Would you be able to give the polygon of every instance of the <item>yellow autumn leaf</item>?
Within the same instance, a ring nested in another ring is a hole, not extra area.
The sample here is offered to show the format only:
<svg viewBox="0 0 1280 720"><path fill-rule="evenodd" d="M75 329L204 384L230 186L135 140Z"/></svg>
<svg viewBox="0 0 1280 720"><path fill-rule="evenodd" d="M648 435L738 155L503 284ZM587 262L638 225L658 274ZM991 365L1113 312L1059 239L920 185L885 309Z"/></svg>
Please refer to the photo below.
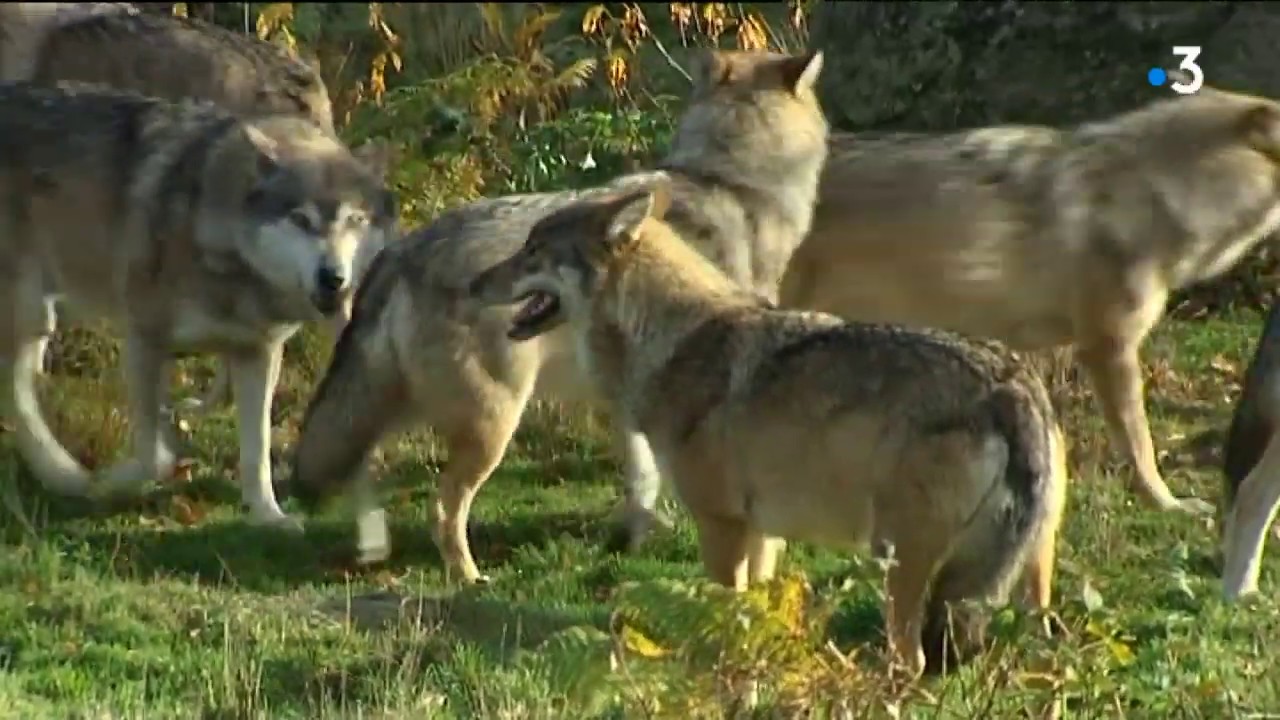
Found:
<svg viewBox="0 0 1280 720"><path fill-rule="evenodd" d="M675 23L682 33L686 30L693 17L693 3L670 3L670 12L671 20Z"/></svg>
<svg viewBox="0 0 1280 720"><path fill-rule="evenodd" d="M266 39L278 28L293 18L293 3L272 3L263 7L259 12L256 23L256 33L259 39Z"/></svg>
<svg viewBox="0 0 1280 720"><path fill-rule="evenodd" d="M668 655L669 651L665 649L638 631L628 625L623 624L620 633L622 645L627 651L647 659L658 659Z"/></svg>
<svg viewBox="0 0 1280 720"><path fill-rule="evenodd" d="M767 31L762 18L753 13L744 18L739 22L737 30L737 39L739 47L744 50L762 50L767 49L768 45Z"/></svg>
<svg viewBox="0 0 1280 720"><path fill-rule="evenodd" d="M799 575L789 574L780 583L774 603L776 608L777 615L791 632L795 632L803 629L805 623L808 592L805 582Z"/></svg>
<svg viewBox="0 0 1280 720"><path fill-rule="evenodd" d="M1108 638L1105 643L1114 660L1122 666L1128 666L1134 661L1135 656L1131 648L1125 643L1113 638Z"/></svg>
<svg viewBox="0 0 1280 720"><path fill-rule="evenodd" d="M587 9L583 16L581 24L581 30L584 35L593 35L600 31L606 11L604 4L596 4Z"/></svg>
<svg viewBox="0 0 1280 720"><path fill-rule="evenodd" d="M611 87L615 92L620 90L626 86L629 76L629 65L626 57L620 52L614 52L609 57L606 66L606 76Z"/></svg>

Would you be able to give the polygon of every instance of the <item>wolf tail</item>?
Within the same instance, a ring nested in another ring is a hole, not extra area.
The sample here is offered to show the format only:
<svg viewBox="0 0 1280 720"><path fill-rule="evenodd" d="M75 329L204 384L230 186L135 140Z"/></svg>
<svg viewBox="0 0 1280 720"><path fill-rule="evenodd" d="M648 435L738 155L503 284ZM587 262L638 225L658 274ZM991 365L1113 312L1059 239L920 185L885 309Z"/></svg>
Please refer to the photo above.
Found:
<svg viewBox="0 0 1280 720"><path fill-rule="evenodd" d="M1062 436L1044 386L1038 380L1001 386L989 399L988 410L996 434L1003 439L1009 453L1001 475L991 478L991 485L952 554L935 577L928 604L923 638L927 669L934 672L961 660L948 631L953 622L969 623L977 619L960 614L950 619L949 602L990 598L1003 602L1025 566L1030 552L1041 542L1053 542L1065 500L1066 468ZM965 626L960 638L981 628Z"/></svg>
<svg viewBox="0 0 1280 720"><path fill-rule="evenodd" d="M1242 389L1229 428L1224 448L1222 501L1219 508L1225 511L1233 505L1240 486L1257 463L1275 431L1280 414L1274 406L1277 402L1271 398L1280 387L1280 298L1273 303L1265 322L1253 357L1246 371Z"/></svg>
<svg viewBox="0 0 1280 720"><path fill-rule="evenodd" d="M378 253L356 291L351 320L343 329L327 369L305 413L293 459L293 471L287 490L310 513L322 503L349 488L362 472L364 464L377 443L403 416L406 402L405 377L400 368L389 323L383 321L394 312L400 275L396 270L393 247Z"/></svg>

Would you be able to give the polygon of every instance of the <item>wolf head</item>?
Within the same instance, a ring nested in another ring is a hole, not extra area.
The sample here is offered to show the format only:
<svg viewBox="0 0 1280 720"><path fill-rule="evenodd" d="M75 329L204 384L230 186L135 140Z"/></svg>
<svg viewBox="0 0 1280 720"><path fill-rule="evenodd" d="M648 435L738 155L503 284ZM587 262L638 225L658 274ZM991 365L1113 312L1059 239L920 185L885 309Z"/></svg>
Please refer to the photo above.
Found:
<svg viewBox="0 0 1280 720"><path fill-rule="evenodd" d="M712 173L729 181L758 187L767 182L779 192L793 191L792 183L815 188L827 153L828 126L813 89L823 66L822 52L793 55L773 52L708 50L698 57L694 67L694 86L664 164L674 170ZM519 311L520 325L512 330L512 338L527 339L552 330L564 321L560 299L532 289L525 293L525 306ZM573 213L603 208L589 202L559 219L567 225L577 227ZM661 192L664 212L670 193L665 189Z"/></svg>
<svg viewBox="0 0 1280 720"><path fill-rule="evenodd" d="M693 63L693 88L687 105L678 124L668 161L681 165L689 155L699 164L706 164L709 154L728 171L768 168L775 174L791 174L800 166L816 165L815 174L826 157L828 125L814 90L823 65L823 53L817 52L795 55L774 52L706 50Z"/></svg>
<svg viewBox="0 0 1280 720"><path fill-rule="evenodd" d="M505 305L524 303L513 316L508 338L518 341L532 339L557 327L566 320L586 313L592 296L608 276L618 259L640 238L645 222L651 218L660 221L669 206L670 182L660 176L647 186L584 200L547 215L533 226L523 246L512 256L487 269L473 279L469 288L472 298L481 306Z"/></svg>
<svg viewBox="0 0 1280 720"><path fill-rule="evenodd" d="M383 186L390 159L386 146L370 143L352 151L324 129L305 119L283 116L247 121L243 126L248 153L239 159L248 161L250 178L243 196L237 252L276 289L294 297L306 298L322 316L331 317L348 306L355 284L377 253L397 232L395 196Z"/></svg>

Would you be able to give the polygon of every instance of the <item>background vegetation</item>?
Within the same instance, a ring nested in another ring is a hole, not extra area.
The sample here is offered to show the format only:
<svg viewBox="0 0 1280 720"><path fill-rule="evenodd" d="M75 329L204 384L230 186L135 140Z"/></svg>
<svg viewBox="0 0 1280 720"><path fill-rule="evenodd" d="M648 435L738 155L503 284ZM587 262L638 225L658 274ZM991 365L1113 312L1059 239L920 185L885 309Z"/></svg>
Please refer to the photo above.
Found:
<svg viewBox="0 0 1280 720"><path fill-rule="evenodd" d="M388 441L378 464L390 487L396 554L388 566L364 573L348 566L349 526L339 519L315 518L303 539L253 531L237 520L234 418L222 412L191 427L191 468L141 504L106 512L44 497L27 482L2 426L0 594L0 717L723 717L1055 717L1226 717L1280 710L1276 601L1268 596L1233 610L1218 602L1215 532L1203 521L1144 513L1127 499L1092 402L1067 367L1057 378L1056 398L1072 439L1073 485L1059 571L1059 632L1046 639L1034 619L1009 610L992 619L993 648L954 676L906 688L886 681L880 656L881 568L863 558L800 545L789 556L786 578L733 599L703 585L691 529L685 521L632 558L602 552L619 472L597 423L570 408L540 408L526 421L504 463L477 500L472 536L479 561L496 579L492 586L459 590L447 582L429 538L426 499L445 453L425 430ZM382 137L399 144L403 161L393 176L409 228L476 196L590 185L643 165L665 148L686 82L687 53L698 46L826 50L823 103L843 129L951 128L993 122L1073 122L1122 110L1151 97L1141 78L1176 43L1202 44L1209 81L1280 96L1256 37L1274 38L1276 11L1264 5L1179 3L786 3L303 4L143 3L149 11L196 15L280 44L318 62L334 99L339 125L351 141ZM1165 472L1179 489L1215 497L1220 438L1276 272L1272 256L1261 251L1225 279L1181 295L1145 353L1155 434ZM115 343L92 329L76 328L61 335L47 395L61 436L91 465L110 462L125 443ZM289 443L324 357L309 333L290 345L288 370L276 399L277 449ZM175 393L194 394L209 375L208 363L186 362L177 375ZM1276 587L1275 561L1264 572L1263 589Z"/></svg>

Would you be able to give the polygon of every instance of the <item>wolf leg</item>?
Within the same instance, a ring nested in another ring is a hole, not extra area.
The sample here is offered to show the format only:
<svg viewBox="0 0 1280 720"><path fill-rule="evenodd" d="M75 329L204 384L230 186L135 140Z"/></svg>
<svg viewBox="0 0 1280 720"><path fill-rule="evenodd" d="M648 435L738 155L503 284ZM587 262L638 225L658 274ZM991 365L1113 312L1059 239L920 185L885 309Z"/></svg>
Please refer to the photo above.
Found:
<svg viewBox="0 0 1280 720"><path fill-rule="evenodd" d="M1131 490L1147 504L1161 510L1180 510L1197 513L1212 513L1212 506L1194 497L1180 498L1175 496L1161 477L1157 463L1143 396L1143 383L1137 347L1135 343L1112 340L1080 345L1077 355L1091 376L1113 442L1121 448L1135 470Z"/></svg>
<svg viewBox="0 0 1280 720"><path fill-rule="evenodd" d="M0 358L0 363L8 373L7 383L16 423L16 443L20 454L42 486L48 491L69 496L88 496L91 489L91 474L62 446L46 423L40 409L36 380L41 371L48 339L54 328L55 314L53 302L45 298L38 269L31 268L16 277L3 278L5 305L9 308L8 325L0 335L4 356Z"/></svg>
<svg viewBox="0 0 1280 720"><path fill-rule="evenodd" d="M122 359L128 398L131 456L104 471L100 479L98 491L109 494L135 492L147 483L171 475L176 464L176 456L166 441L161 423L161 409L168 384L170 364L168 350L163 341L135 328L131 328L127 336Z"/></svg>
<svg viewBox="0 0 1280 720"><path fill-rule="evenodd" d="M1241 484L1232 507L1227 513L1223 536L1225 540L1224 549L1223 593L1226 600L1233 601L1242 596L1257 592L1261 560L1264 551L1267 531L1273 522L1280 507L1280 434L1272 436L1258 462Z"/></svg>
<svg viewBox="0 0 1280 720"><path fill-rule="evenodd" d="M273 487L270 463L270 412L273 395L279 378L283 352L283 342L278 342L254 352L227 355L236 408L239 442L239 468L243 502L251 523L278 527L290 530L302 530L300 521L285 514L279 506Z"/></svg>
<svg viewBox="0 0 1280 720"><path fill-rule="evenodd" d="M917 526L907 524L908 518L894 518L886 516L883 521L893 530L892 561L886 577L886 627L890 654L898 669L911 679L919 677L925 671L926 663L923 641L931 585L945 559L946 548L950 539L937 531L922 530Z"/></svg>
<svg viewBox="0 0 1280 720"><path fill-rule="evenodd" d="M1056 542L1065 512L1067 476L1065 442L1060 428L1054 427L1051 437L1051 475L1048 486L1044 491L1046 495L1045 512L1040 529L1029 551L1022 577L1025 601L1029 608L1040 611L1048 611L1052 601L1052 582L1056 557Z"/></svg>
<svg viewBox="0 0 1280 720"><path fill-rule="evenodd" d="M712 581L738 591L744 590L748 584L749 554L752 548L752 542L756 535L744 521L694 512L694 518L696 523L701 557L707 574Z"/></svg>
<svg viewBox="0 0 1280 720"><path fill-rule="evenodd" d="M465 583L488 582L489 578L481 574L472 555L467 534L469 513L476 494L499 464L519 422L527 397L525 392L525 397L504 401L494 399L497 405L489 405L484 412L485 417L470 418L465 423L452 426L444 435L449 449L449 461L440 476L434 508L435 519L434 538L449 571L458 573Z"/></svg>
<svg viewBox="0 0 1280 720"><path fill-rule="evenodd" d="M378 563L387 559L391 554L390 536L384 509L379 504L376 491L371 482L366 471L362 470L359 478L353 488L354 507L356 511L357 547L357 564L366 565Z"/></svg>
<svg viewBox="0 0 1280 720"><path fill-rule="evenodd" d="M642 434L624 427L622 423L617 423L615 434L624 462L624 498L614 516L623 522L627 535L627 546L630 551L636 551L655 527L671 528L671 520L658 508L661 492L662 480L654 455L646 437Z"/></svg>
<svg viewBox="0 0 1280 720"><path fill-rule="evenodd" d="M781 538L771 537L756 533L751 539L748 561L748 578L750 583L767 582L775 575L777 564L786 545L785 540Z"/></svg>

